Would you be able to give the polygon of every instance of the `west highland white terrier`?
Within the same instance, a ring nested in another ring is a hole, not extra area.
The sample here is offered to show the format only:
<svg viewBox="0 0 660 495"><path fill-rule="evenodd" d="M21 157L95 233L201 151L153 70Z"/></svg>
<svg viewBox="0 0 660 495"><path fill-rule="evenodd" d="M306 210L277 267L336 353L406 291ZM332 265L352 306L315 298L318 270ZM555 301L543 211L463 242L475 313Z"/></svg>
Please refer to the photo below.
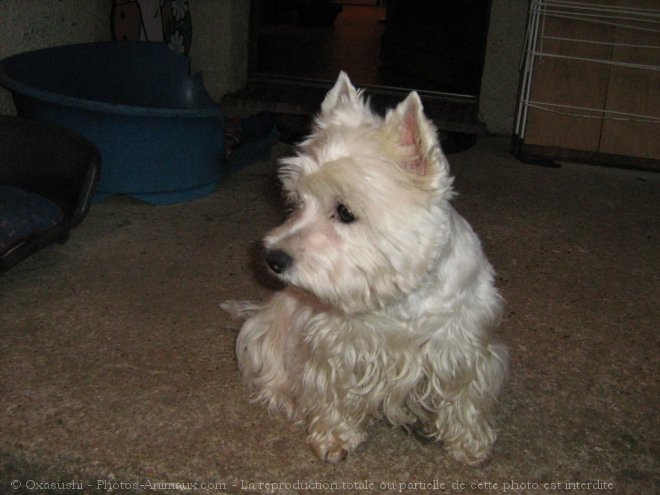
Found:
<svg viewBox="0 0 660 495"><path fill-rule="evenodd" d="M306 425L309 443L318 457L332 463L342 460L365 440L368 417L384 418L391 423L417 429L442 444L460 461L474 465L484 460L497 436L493 426L494 407L507 369L507 349L492 339L491 332L500 322L502 303L494 284L493 270L482 251L480 242L468 223L451 206L453 180L432 123L425 117L419 96L414 92L383 118L375 114L343 71L323 102L310 136L298 146L296 155L282 160L279 175L292 211L289 220L266 235L264 257L268 266L287 286L264 304L229 302L222 305L228 312L247 318L239 333L236 348L240 373L256 399Z"/></svg>

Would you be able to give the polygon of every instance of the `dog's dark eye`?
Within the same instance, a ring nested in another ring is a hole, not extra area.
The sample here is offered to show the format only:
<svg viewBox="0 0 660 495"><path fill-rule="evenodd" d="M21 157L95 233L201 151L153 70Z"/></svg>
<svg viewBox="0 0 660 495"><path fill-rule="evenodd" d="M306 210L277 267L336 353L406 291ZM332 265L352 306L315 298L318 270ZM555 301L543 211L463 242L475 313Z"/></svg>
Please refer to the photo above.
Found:
<svg viewBox="0 0 660 495"><path fill-rule="evenodd" d="M339 204L336 209L337 216L341 222L347 224L351 223L355 221L355 217L348 207L343 204Z"/></svg>

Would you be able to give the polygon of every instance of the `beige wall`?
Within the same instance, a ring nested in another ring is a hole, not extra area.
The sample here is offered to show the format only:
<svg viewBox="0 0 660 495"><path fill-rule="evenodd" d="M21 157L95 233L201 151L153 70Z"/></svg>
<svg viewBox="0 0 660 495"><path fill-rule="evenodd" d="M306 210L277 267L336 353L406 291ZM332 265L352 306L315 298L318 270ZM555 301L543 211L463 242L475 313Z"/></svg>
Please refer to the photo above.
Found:
<svg viewBox="0 0 660 495"><path fill-rule="evenodd" d="M247 77L250 2L246 0L191 0L191 12L193 27L193 34L191 50L192 67L194 71L202 71L206 88L214 99L218 100L226 93L240 89L245 84Z"/></svg>
<svg viewBox="0 0 660 495"><path fill-rule="evenodd" d="M110 39L110 0L0 0L0 59L24 51L63 44L87 41L96 41ZM0 88L0 114L14 114L15 111L10 93L3 88Z"/></svg>
<svg viewBox="0 0 660 495"><path fill-rule="evenodd" d="M520 58L522 51L527 21L527 13L529 0L492 0L490 21L480 98L480 116L490 133L508 135L512 134L518 87Z"/></svg>
<svg viewBox="0 0 660 495"><path fill-rule="evenodd" d="M0 55L3 57L23 51L79 41L89 41L110 39L110 0L0 0Z"/></svg>

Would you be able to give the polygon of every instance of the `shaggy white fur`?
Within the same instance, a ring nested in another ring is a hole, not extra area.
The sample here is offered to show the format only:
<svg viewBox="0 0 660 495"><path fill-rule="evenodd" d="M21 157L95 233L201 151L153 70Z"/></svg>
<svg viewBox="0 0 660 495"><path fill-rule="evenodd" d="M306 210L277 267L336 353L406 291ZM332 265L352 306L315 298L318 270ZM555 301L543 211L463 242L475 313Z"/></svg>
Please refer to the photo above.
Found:
<svg viewBox="0 0 660 495"><path fill-rule="evenodd" d="M271 231L264 239L266 263L288 286L265 304L229 302L223 306L228 312L247 318L237 338L237 355L241 375L259 401L307 425L309 444L320 458L333 463L343 459L365 439L367 417L382 417L394 425L416 425L443 444L457 459L470 464L484 461L496 437L493 425L494 406L507 369L507 350L490 336L500 320L501 299L493 284L493 272L470 225L451 207L452 185L448 163L439 146L434 125L424 116L421 101L414 91L383 119L375 114L343 72L326 97L310 137L299 146L296 156L283 160L280 177L293 211L288 221Z"/></svg>

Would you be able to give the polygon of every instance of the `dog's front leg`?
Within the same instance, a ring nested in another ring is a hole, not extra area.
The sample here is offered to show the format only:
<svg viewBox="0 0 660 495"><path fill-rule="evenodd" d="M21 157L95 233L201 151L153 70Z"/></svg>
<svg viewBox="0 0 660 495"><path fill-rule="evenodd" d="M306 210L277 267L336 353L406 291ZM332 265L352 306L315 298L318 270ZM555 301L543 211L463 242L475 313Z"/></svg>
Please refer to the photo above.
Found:
<svg viewBox="0 0 660 495"><path fill-rule="evenodd" d="M306 337L305 341L309 348L309 357L302 375L302 394L305 404L308 435L307 442L319 459L332 463L342 461L366 439L365 422L368 415L370 403L366 401L364 395L356 382L356 361L361 352L361 346L354 341L355 330L355 321L336 311L323 311L315 315L308 323L305 330Z"/></svg>

